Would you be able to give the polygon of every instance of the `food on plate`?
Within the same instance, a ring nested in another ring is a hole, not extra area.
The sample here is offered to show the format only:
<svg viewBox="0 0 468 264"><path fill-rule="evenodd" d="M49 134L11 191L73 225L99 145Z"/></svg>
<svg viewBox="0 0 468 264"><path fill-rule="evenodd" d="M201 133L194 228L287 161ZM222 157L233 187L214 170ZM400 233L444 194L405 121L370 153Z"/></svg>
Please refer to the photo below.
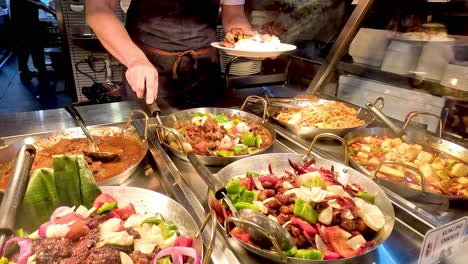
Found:
<svg viewBox="0 0 468 264"><path fill-rule="evenodd" d="M136 140L128 137L115 135L117 136L94 136L99 147L100 151L106 151L119 154L120 159L113 161L104 163L99 161L94 161L85 156L90 167L97 182L99 182L121 173L138 162L146 154L144 145ZM68 154L83 154L84 151L90 151L91 144L87 138L64 138L54 144L38 150L32 167L32 171L39 168L52 168L53 160L53 155ZM5 189L11 174L12 164L7 164L4 170L0 169L0 172L4 171L3 176L0 180L0 189Z"/></svg>
<svg viewBox="0 0 468 264"><path fill-rule="evenodd" d="M261 34L255 31L246 31L239 28L233 28L225 35L224 42L219 43L222 47L233 48L247 50L254 50L258 51L267 50L276 50L281 41L275 36L268 34Z"/></svg>
<svg viewBox="0 0 468 264"><path fill-rule="evenodd" d="M468 196L468 165L443 153L432 150L426 149L422 145L405 143L399 138L393 138L386 136L366 136L358 139L350 144L350 157L356 162L372 173L382 161L399 161L418 169L423 173L426 184L426 190L436 193L454 196ZM383 165L379 173L379 177L383 177L388 180L416 189L421 189L421 181L420 177L410 170L399 166Z"/></svg>
<svg viewBox="0 0 468 264"><path fill-rule="evenodd" d="M283 248L284 254L290 257L310 259L336 259L353 257L364 253L375 245L374 239L378 231L383 228L386 222L385 216L379 207L375 205L376 194L369 192L361 186L356 184L349 184L346 175L339 175L331 169L313 166L314 160L310 160L301 165L289 160L292 170L281 172L276 174L270 164L268 172L248 172L244 175L238 176L226 184L227 196L238 210L245 208L261 212L284 227L293 237L295 246L291 248ZM234 227L230 232L233 236L246 243L265 249L269 249L256 244L247 232L238 227ZM219 220L222 224L226 216L231 214L230 210L220 201L214 201L211 205L215 210Z"/></svg>
<svg viewBox="0 0 468 264"><path fill-rule="evenodd" d="M401 34L401 38L405 40L426 41L434 40L436 41L445 40L449 40L447 33L447 29L446 29L445 25L438 23L426 23L421 26L421 31L419 32L409 32Z"/></svg>
<svg viewBox="0 0 468 264"><path fill-rule="evenodd" d="M91 208L80 205L71 207L63 206L56 208L49 220L41 225L38 230L27 236L16 236L9 238L4 247L0 249L1 261L20 264L33 263L121 263L125 264L142 263L167 264L174 263L200 263L200 257L193 246L193 237L180 234L177 224L159 213L136 212L133 204L121 204L109 194L103 193L95 199Z"/></svg>
<svg viewBox="0 0 468 264"><path fill-rule="evenodd" d="M225 113L215 115L208 113L198 113L193 114L191 119L181 122L175 123L174 128L185 137L190 144L194 154L208 156L213 156L228 157L251 154L255 153L272 145L272 134L264 127L251 120L236 115L232 115ZM172 147L179 149L177 141L169 135L167 140Z"/></svg>
<svg viewBox="0 0 468 264"><path fill-rule="evenodd" d="M293 125L305 127L328 129L337 129L357 127L365 124L365 122L359 118L355 109L347 106L340 102L326 101L302 108L290 108L279 111L275 118L280 121Z"/></svg>

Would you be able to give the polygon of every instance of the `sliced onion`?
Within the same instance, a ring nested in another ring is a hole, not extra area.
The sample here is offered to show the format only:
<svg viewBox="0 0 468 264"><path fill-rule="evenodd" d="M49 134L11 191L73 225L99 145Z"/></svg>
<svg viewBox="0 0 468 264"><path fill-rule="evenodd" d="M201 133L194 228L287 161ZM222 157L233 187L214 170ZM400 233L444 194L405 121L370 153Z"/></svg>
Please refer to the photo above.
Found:
<svg viewBox="0 0 468 264"><path fill-rule="evenodd" d="M201 259L200 257L194 248L188 247L169 247L158 252L158 254L153 258L151 263L156 264L158 259L159 259L170 254L172 259L173 263L174 264L182 264L183 262L182 257L184 256L188 256L194 259L194 264L201 264Z"/></svg>
<svg viewBox="0 0 468 264"><path fill-rule="evenodd" d="M294 188L292 189L288 190L282 194L285 195L293 194L293 193L297 195L297 194L300 189L301 188Z"/></svg>
<svg viewBox="0 0 468 264"><path fill-rule="evenodd" d="M328 246L325 243L322 238L318 235L316 235L315 238L315 242L317 249L323 252L325 252L329 250Z"/></svg>
<svg viewBox="0 0 468 264"><path fill-rule="evenodd" d="M121 251L119 252L121 263L124 264L134 264L134 263L130 256L125 253Z"/></svg>
<svg viewBox="0 0 468 264"><path fill-rule="evenodd" d="M291 221L289 220L283 224L282 227L285 228L290 224L291 224Z"/></svg>
<svg viewBox="0 0 468 264"><path fill-rule="evenodd" d="M266 204L271 201L277 198L273 197L269 197L271 198L268 198L262 201L263 204Z"/></svg>
<svg viewBox="0 0 468 264"><path fill-rule="evenodd" d="M6 252L11 245L16 242L18 245L20 249L19 255L18 259L17 264L27 264L28 258L32 255L33 251L32 248L32 244L30 241L20 237L14 237L12 238L11 238L6 242L4 247L2 251L2 255L3 257L6 253Z"/></svg>
<svg viewBox="0 0 468 264"><path fill-rule="evenodd" d="M260 190L264 190L264 189L261 182L259 181L258 177L253 177L253 181L256 188L256 189Z"/></svg>
<svg viewBox="0 0 468 264"><path fill-rule="evenodd" d="M328 225L332 222L333 216L333 210L331 206L328 206L320 212L318 216L318 221L319 221L323 224Z"/></svg>
<svg viewBox="0 0 468 264"><path fill-rule="evenodd" d="M47 237L46 234L47 227L50 225L50 222L47 222L43 224L39 227L38 234L40 237L45 238Z"/></svg>
<svg viewBox="0 0 468 264"><path fill-rule="evenodd" d="M75 208L76 207L70 208L72 207L62 206L57 208L56 208L52 214L50 218L50 222L53 223L54 223L57 218L62 217L70 213L74 212Z"/></svg>

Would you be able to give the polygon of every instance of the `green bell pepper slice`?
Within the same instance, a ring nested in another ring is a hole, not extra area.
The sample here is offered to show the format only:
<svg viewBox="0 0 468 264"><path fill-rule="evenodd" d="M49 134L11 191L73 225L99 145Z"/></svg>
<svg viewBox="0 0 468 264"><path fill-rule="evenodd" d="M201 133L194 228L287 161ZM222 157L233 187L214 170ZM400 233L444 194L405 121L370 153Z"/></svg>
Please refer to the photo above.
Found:
<svg viewBox="0 0 468 264"><path fill-rule="evenodd" d="M242 121L239 119L235 119L233 120L232 121L233 125L236 125L240 123Z"/></svg>
<svg viewBox="0 0 468 264"><path fill-rule="evenodd" d="M240 194L242 191L244 187L241 185L239 180L237 179L232 181L231 181L226 184L226 189L228 194Z"/></svg>
<svg viewBox="0 0 468 264"><path fill-rule="evenodd" d="M316 223L318 216L318 212L313 209L312 206L302 199L298 198L297 198L295 202L294 211L294 215L301 217L311 224L316 224Z"/></svg>
<svg viewBox="0 0 468 264"><path fill-rule="evenodd" d="M263 140L261 136L260 135L256 135L258 136L255 136L255 145L256 147L260 147L263 142Z"/></svg>
<svg viewBox="0 0 468 264"><path fill-rule="evenodd" d="M235 155L238 155L244 153L247 148L243 145L237 145L233 147L233 151Z"/></svg>
<svg viewBox="0 0 468 264"><path fill-rule="evenodd" d="M241 136L241 143L249 147L254 147L256 145L255 138L255 137L252 132L249 132L242 135Z"/></svg>
<svg viewBox="0 0 468 264"><path fill-rule="evenodd" d="M163 221L165 221L163 217L160 213L156 213L155 216L151 217L148 218L143 221L142 224L147 223L159 225L160 224L165 222Z"/></svg>
<svg viewBox="0 0 468 264"><path fill-rule="evenodd" d="M157 260L156 263L157 264L172 264L172 262L170 256L167 256L163 257Z"/></svg>
<svg viewBox="0 0 468 264"><path fill-rule="evenodd" d="M252 191L247 191L249 190L245 189L241 192L238 202L242 202L253 203L257 198L257 193Z"/></svg>
<svg viewBox="0 0 468 264"><path fill-rule="evenodd" d="M179 235L180 233L177 227L173 221L166 221L158 225L159 228L161 228L161 232L164 238L165 239L166 239L174 235L175 234Z"/></svg>
<svg viewBox="0 0 468 264"><path fill-rule="evenodd" d="M310 249L298 249L295 255L293 255L297 258L306 259L318 260L322 260L323 258L323 254L320 250Z"/></svg>
<svg viewBox="0 0 468 264"><path fill-rule="evenodd" d="M101 214L105 212L109 211L117 207L117 202L106 202L98 209L96 210L97 214Z"/></svg>
<svg viewBox="0 0 468 264"><path fill-rule="evenodd" d="M234 207L238 210L244 209L248 209L256 211L259 211L258 207L255 205L251 203L245 202L238 202L234 204Z"/></svg>
<svg viewBox="0 0 468 264"><path fill-rule="evenodd" d="M294 246L289 249L285 251L283 251L283 254L288 257L292 257L292 256L296 255L297 251L297 247L295 246Z"/></svg>
<svg viewBox="0 0 468 264"><path fill-rule="evenodd" d="M223 150L216 150L216 154L219 156L226 157L230 157L234 156L234 152L233 151Z"/></svg>
<svg viewBox="0 0 468 264"><path fill-rule="evenodd" d="M365 192L358 192L357 194L357 198L358 197L367 201L373 204L374 204L376 196L376 195Z"/></svg>
<svg viewBox="0 0 468 264"><path fill-rule="evenodd" d="M214 118L217 123L224 123L229 122L229 118L225 115L223 114L219 114L214 117L216 118Z"/></svg>

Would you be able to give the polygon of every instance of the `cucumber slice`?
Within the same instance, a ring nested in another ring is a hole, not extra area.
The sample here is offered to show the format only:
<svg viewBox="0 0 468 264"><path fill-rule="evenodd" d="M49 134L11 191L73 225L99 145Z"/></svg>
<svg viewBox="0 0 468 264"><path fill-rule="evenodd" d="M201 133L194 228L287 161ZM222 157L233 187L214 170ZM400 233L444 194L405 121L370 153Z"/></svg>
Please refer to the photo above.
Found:
<svg viewBox="0 0 468 264"><path fill-rule="evenodd" d="M38 169L33 172L30 178L23 200L22 205L19 210L17 218L18 226L24 227L26 231L32 231L38 227L41 224L47 221L52 213L58 205L58 200L53 170L49 168L45 168L41 169Z"/></svg>
<svg viewBox="0 0 468 264"><path fill-rule="evenodd" d="M82 205L88 208L91 208L93 203L97 196L101 195L101 191L97 185L94 178L93 174L86 161L83 155L77 156L77 161L79 169L80 188Z"/></svg>
<svg viewBox="0 0 468 264"><path fill-rule="evenodd" d="M77 159L77 156L59 155L54 155L53 158L53 164L55 180L55 185L58 192L59 206L78 206L82 203L80 187L80 170Z"/></svg>

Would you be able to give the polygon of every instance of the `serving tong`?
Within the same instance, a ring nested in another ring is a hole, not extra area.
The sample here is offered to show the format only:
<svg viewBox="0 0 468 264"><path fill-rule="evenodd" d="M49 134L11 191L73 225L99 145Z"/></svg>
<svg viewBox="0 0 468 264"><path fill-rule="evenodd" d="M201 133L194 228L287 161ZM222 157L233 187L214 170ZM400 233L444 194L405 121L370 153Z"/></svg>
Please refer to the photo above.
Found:
<svg viewBox="0 0 468 264"><path fill-rule="evenodd" d="M30 145L23 145L18 152L17 157L12 168L12 175L10 179L6 190L2 198L0 208L0 253L4 245L7 237L14 233L16 221L17 212L22 202L28 182L32 165L36 154L36 150L34 146Z"/></svg>

